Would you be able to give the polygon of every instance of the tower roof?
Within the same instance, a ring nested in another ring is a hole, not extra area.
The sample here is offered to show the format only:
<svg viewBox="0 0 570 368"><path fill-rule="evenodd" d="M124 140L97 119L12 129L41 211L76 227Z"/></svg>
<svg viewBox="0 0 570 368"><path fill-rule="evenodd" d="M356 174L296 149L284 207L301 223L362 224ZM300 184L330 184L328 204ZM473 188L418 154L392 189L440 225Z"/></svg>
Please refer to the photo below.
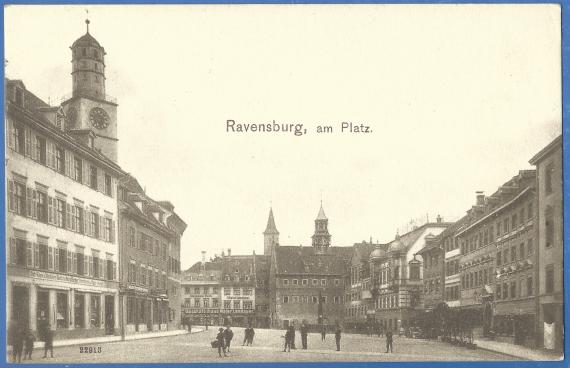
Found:
<svg viewBox="0 0 570 368"><path fill-rule="evenodd" d="M327 218L324 212L323 206L322 205L322 201L321 204L319 212L317 216L316 220L327 220Z"/></svg>
<svg viewBox="0 0 570 368"><path fill-rule="evenodd" d="M74 48L77 46L90 46L101 47L99 43L89 32L89 26L90 22L89 19L85 19L86 27L86 34L85 34L79 38L73 43L71 47Z"/></svg>
<svg viewBox="0 0 570 368"><path fill-rule="evenodd" d="M269 234L274 233L272 234L277 234L279 233L277 229L275 224L273 212L271 207L270 210L267 224L264 234Z"/></svg>

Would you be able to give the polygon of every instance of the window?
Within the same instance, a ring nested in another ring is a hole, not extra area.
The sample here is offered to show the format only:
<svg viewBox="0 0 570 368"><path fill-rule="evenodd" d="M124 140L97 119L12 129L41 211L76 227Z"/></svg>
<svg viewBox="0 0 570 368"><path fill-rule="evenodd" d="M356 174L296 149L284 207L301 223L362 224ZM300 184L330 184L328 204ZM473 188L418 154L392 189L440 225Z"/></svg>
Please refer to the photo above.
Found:
<svg viewBox="0 0 570 368"><path fill-rule="evenodd" d="M302 285L306 286L307 284L308 286L308 279L303 279L302 281Z"/></svg>
<svg viewBox="0 0 570 368"><path fill-rule="evenodd" d="M25 132L24 128L18 125L14 124L13 135L14 147L15 151L21 154L25 154Z"/></svg>
<svg viewBox="0 0 570 368"><path fill-rule="evenodd" d="M339 279L335 279L334 281L334 285L337 286L341 285L340 284L340 280Z"/></svg>
<svg viewBox="0 0 570 368"><path fill-rule="evenodd" d="M545 246L548 247L552 246L554 241L554 229L553 218L552 209L551 207L547 207L545 214Z"/></svg>
<svg viewBox="0 0 570 368"><path fill-rule="evenodd" d="M520 243L519 248L519 257L522 259L524 259L526 255L525 252L525 246L524 242L522 243Z"/></svg>
<svg viewBox="0 0 570 368"><path fill-rule="evenodd" d="M531 276L527 278L527 284L526 282L527 290L527 296L532 296L534 294L533 285L533 280L532 276Z"/></svg>
<svg viewBox="0 0 570 368"><path fill-rule="evenodd" d="M293 285L298 285L298 280L297 279L293 279L292 282Z"/></svg>
<svg viewBox="0 0 570 368"><path fill-rule="evenodd" d="M58 267L55 268L60 272L67 272L67 251L66 247L62 246L59 246L56 250L56 255Z"/></svg>
<svg viewBox="0 0 570 368"><path fill-rule="evenodd" d="M511 262L515 262L517 258L517 253L516 255L517 249L516 251L516 246L512 246L514 247L511 247Z"/></svg>
<svg viewBox="0 0 570 368"><path fill-rule="evenodd" d="M112 219L108 218L104 218L104 240L110 242L112 241Z"/></svg>
<svg viewBox="0 0 570 368"><path fill-rule="evenodd" d="M552 193L552 180L553 168L552 164L548 164L545 169L545 192L548 194Z"/></svg>
<svg viewBox="0 0 570 368"><path fill-rule="evenodd" d="M545 289L546 293L550 293L554 292L554 266L551 264L546 267L545 272Z"/></svg>
<svg viewBox="0 0 570 368"><path fill-rule="evenodd" d="M527 214L527 219L530 220L534 217L533 201L528 203Z"/></svg>
<svg viewBox="0 0 570 368"><path fill-rule="evenodd" d="M79 181L77 182L82 182L82 163L81 159L76 156L74 156L73 176L74 180Z"/></svg>
<svg viewBox="0 0 570 368"><path fill-rule="evenodd" d="M503 264L507 264L508 262L508 251L506 248L503 253Z"/></svg>
<svg viewBox="0 0 570 368"><path fill-rule="evenodd" d="M317 284L318 286L318 280L316 279L312 279L312 285L316 286Z"/></svg>
<svg viewBox="0 0 570 368"><path fill-rule="evenodd" d="M502 286L503 293L503 297L501 298L506 299L508 298L509 288L508 290L508 285L507 283L503 283L503 288Z"/></svg>
<svg viewBox="0 0 570 368"><path fill-rule="evenodd" d="M322 286L326 285L326 279L321 279L321 284Z"/></svg>
<svg viewBox="0 0 570 368"><path fill-rule="evenodd" d="M111 177L109 174L105 174L105 194L109 196L112 196L112 182Z"/></svg>
<svg viewBox="0 0 570 368"><path fill-rule="evenodd" d="M84 233L84 215L83 213L84 209L80 206L75 205L72 209L72 230L73 230L80 233Z"/></svg>
<svg viewBox="0 0 570 368"><path fill-rule="evenodd" d="M517 297L516 288L516 282L512 281L510 284L510 296L511 298L515 298Z"/></svg>
<svg viewBox="0 0 570 368"><path fill-rule="evenodd" d="M312 296L312 302L313 304L317 304L318 302L318 297L316 296Z"/></svg>
<svg viewBox="0 0 570 368"><path fill-rule="evenodd" d="M55 163L56 165L55 170L62 174L65 174L65 152L63 148L57 147L55 149L56 159Z"/></svg>
<svg viewBox="0 0 570 368"><path fill-rule="evenodd" d="M56 302L57 309L56 314L56 325L57 329L63 329L68 327L68 295L65 293L57 293Z"/></svg>
<svg viewBox="0 0 570 368"><path fill-rule="evenodd" d="M17 214L24 216L26 215L26 189L25 185L18 182L14 182L14 209Z"/></svg>
<svg viewBox="0 0 570 368"><path fill-rule="evenodd" d="M283 285L286 286L289 284L289 280L287 279L283 279Z"/></svg>
<svg viewBox="0 0 570 368"><path fill-rule="evenodd" d="M114 272L115 266L113 261L108 259L107 261L106 259L106 272L107 270L106 279L109 280L113 280L114 278Z"/></svg>
<svg viewBox="0 0 570 368"><path fill-rule="evenodd" d="M38 221L46 223L48 222L48 210L47 195L45 192L37 191L36 198L36 212Z"/></svg>
<svg viewBox="0 0 570 368"><path fill-rule="evenodd" d="M219 304L219 299L212 299L212 307L214 308L218 308Z"/></svg>
<svg viewBox="0 0 570 368"><path fill-rule="evenodd" d="M98 176L97 171L97 167L93 165L90 165L89 171L90 179L90 187L93 189L97 190L98 186L97 180Z"/></svg>
<svg viewBox="0 0 570 368"><path fill-rule="evenodd" d="M194 293L196 294L200 294L200 288L199 287L195 287L194 289Z"/></svg>
<svg viewBox="0 0 570 368"><path fill-rule="evenodd" d="M224 290L224 294L225 296L229 296L231 293L231 289L227 287L225 287Z"/></svg>
<svg viewBox="0 0 570 368"><path fill-rule="evenodd" d="M243 309L249 310L253 309L253 306L251 301L244 301L243 304Z"/></svg>
<svg viewBox="0 0 570 368"><path fill-rule="evenodd" d="M233 288L233 292L235 296L240 296L241 294L241 289L239 288Z"/></svg>
<svg viewBox="0 0 570 368"><path fill-rule="evenodd" d="M76 248L76 257L77 261L76 262L76 266L77 274L82 275L86 274L85 273L85 266L84 253L82 248Z"/></svg>
<svg viewBox="0 0 570 368"><path fill-rule="evenodd" d="M518 220L517 215L516 213L512 215L511 222L511 230L515 230L517 226Z"/></svg>
<svg viewBox="0 0 570 368"><path fill-rule="evenodd" d="M128 233L128 245L131 247L135 247L135 241L136 237L135 232L135 228L131 226L129 226Z"/></svg>
<svg viewBox="0 0 570 368"><path fill-rule="evenodd" d="M527 242L527 254L530 255L534 253L534 243L532 238L529 238Z"/></svg>
<svg viewBox="0 0 570 368"><path fill-rule="evenodd" d="M46 141L45 139L41 137L36 135L35 139L34 150L35 151L34 155L33 155L38 162L44 165L46 165Z"/></svg>
<svg viewBox="0 0 570 368"><path fill-rule="evenodd" d="M231 301L229 300L224 300L224 309L231 309Z"/></svg>
<svg viewBox="0 0 570 368"><path fill-rule="evenodd" d="M196 298L194 300L194 307L200 307L200 299Z"/></svg>
<svg viewBox="0 0 570 368"><path fill-rule="evenodd" d="M411 265L410 268L410 279L413 280L419 280L420 278L420 269L419 265Z"/></svg>
<svg viewBox="0 0 570 368"><path fill-rule="evenodd" d="M233 303L233 309L241 309L240 304L240 300L234 300Z"/></svg>
<svg viewBox="0 0 570 368"><path fill-rule="evenodd" d="M509 219L508 217L504 219L503 224L505 234L508 233L509 229Z"/></svg>

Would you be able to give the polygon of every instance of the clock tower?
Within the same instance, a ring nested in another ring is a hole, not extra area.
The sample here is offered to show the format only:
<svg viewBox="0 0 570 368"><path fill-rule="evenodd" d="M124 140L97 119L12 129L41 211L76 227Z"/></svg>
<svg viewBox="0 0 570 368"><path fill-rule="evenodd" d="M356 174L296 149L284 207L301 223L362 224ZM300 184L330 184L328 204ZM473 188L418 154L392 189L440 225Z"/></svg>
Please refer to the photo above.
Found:
<svg viewBox="0 0 570 368"><path fill-rule="evenodd" d="M92 148L98 150L112 161L117 162L117 104L115 99L107 95L105 91L105 50L89 32L90 21L86 19L86 33L75 41L70 48L72 53L72 96L62 103L66 118L65 128L67 132Z"/></svg>

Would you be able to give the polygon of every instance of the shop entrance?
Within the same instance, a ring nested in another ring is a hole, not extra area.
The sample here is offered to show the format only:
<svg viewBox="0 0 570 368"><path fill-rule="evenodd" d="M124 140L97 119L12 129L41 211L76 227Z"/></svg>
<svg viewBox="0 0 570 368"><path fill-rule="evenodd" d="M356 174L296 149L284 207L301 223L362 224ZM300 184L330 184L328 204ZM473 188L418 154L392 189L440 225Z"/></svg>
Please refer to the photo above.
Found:
<svg viewBox="0 0 570 368"><path fill-rule="evenodd" d="M12 317L18 325L28 328L29 326L29 291L27 287L23 286L13 286L13 292Z"/></svg>
<svg viewBox="0 0 570 368"><path fill-rule="evenodd" d="M36 315L37 323L36 325L38 329L49 320L49 291L37 291L37 302Z"/></svg>
<svg viewBox="0 0 570 368"><path fill-rule="evenodd" d="M105 298L105 333L108 335L113 335L114 333L114 296L110 295L106 295Z"/></svg>

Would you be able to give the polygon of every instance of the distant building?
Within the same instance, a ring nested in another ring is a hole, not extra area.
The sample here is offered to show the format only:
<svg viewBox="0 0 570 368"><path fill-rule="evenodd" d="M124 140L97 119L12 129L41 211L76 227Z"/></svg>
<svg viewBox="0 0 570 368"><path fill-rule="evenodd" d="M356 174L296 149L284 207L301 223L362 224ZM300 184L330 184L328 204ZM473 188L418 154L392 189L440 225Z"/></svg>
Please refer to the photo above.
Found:
<svg viewBox="0 0 570 368"><path fill-rule="evenodd" d="M271 295L269 287L270 283L271 256L265 255L257 255L253 255L255 262L255 311L254 315L255 323L252 325L257 328L270 328L270 295Z"/></svg>
<svg viewBox="0 0 570 368"><path fill-rule="evenodd" d="M535 283L538 288L537 333L538 337L537 342L538 346L563 351L563 327L564 323L563 314L564 308L563 303L564 279L563 261L564 257L563 240L563 211L562 136L559 136L530 160L531 164L536 165L537 174L536 189L536 219L534 223L537 250Z"/></svg>
<svg viewBox="0 0 570 368"><path fill-rule="evenodd" d="M210 261L206 261L204 250L202 253L202 261L196 263L187 270L182 273L181 289L182 293L182 321L194 325L223 325L223 320L221 313L221 292L222 265L221 258L217 257Z"/></svg>
<svg viewBox="0 0 570 368"><path fill-rule="evenodd" d="M221 288L222 292L221 297L221 305L220 316L224 325L240 326L244 327L255 324L256 284L255 257L251 255L231 255L231 249L228 249L228 255L222 255L221 266Z"/></svg>
<svg viewBox="0 0 570 368"><path fill-rule="evenodd" d="M445 258L442 238L441 234L437 236L429 235L425 237L425 246L416 253L423 258L423 298L422 302L424 310L433 310L438 304L443 303L445 291Z"/></svg>
<svg viewBox="0 0 570 368"><path fill-rule="evenodd" d="M536 291L535 273L536 253L534 223L535 170L524 170L503 185L491 196L487 197L478 192L475 205L468 211L470 222L457 232L461 251L460 271L461 283L461 308L480 310L482 318L479 322L485 335L492 330L501 338L519 344L534 345L534 318L536 318L536 305L534 298Z"/></svg>
<svg viewBox="0 0 570 368"><path fill-rule="evenodd" d="M315 231L312 237L312 247L275 245L272 250L270 284L270 310L271 326L275 328L282 328L293 324L299 326L304 320L309 324L326 324L330 325L342 320L344 307L343 303L344 285L344 279L349 258L352 252L352 247L331 247L331 236L328 230L328 220L321 205L315 224Z"/></svg>
<svg viewBox="0 0 570 368"><path fill-rule="evenodd" d="M465 216L451 225L440 234L440 243L444 252L444 291L443 298L448 307L455 308L460 306L460 294L461 286L459 268L461 257L461 251L459 239L456 234L461 230L469 218Z"/></svg>
<svg viewBox="0 0 570 368"><path fill-rule="evenodd" d="M375 321L385 329L398 331L401 327L405 328L411 326L422 308L421 301L421 296L423 289L423 276L422 261L417 254L431 238L439 234L451 224L440 221L438 222L424 224L403 235L396 235L395 239L387 244L385 252L381 247L377 247L370 256L371 265L370 270L374 286L374 295L376 295L376 306Z"/></svg>

